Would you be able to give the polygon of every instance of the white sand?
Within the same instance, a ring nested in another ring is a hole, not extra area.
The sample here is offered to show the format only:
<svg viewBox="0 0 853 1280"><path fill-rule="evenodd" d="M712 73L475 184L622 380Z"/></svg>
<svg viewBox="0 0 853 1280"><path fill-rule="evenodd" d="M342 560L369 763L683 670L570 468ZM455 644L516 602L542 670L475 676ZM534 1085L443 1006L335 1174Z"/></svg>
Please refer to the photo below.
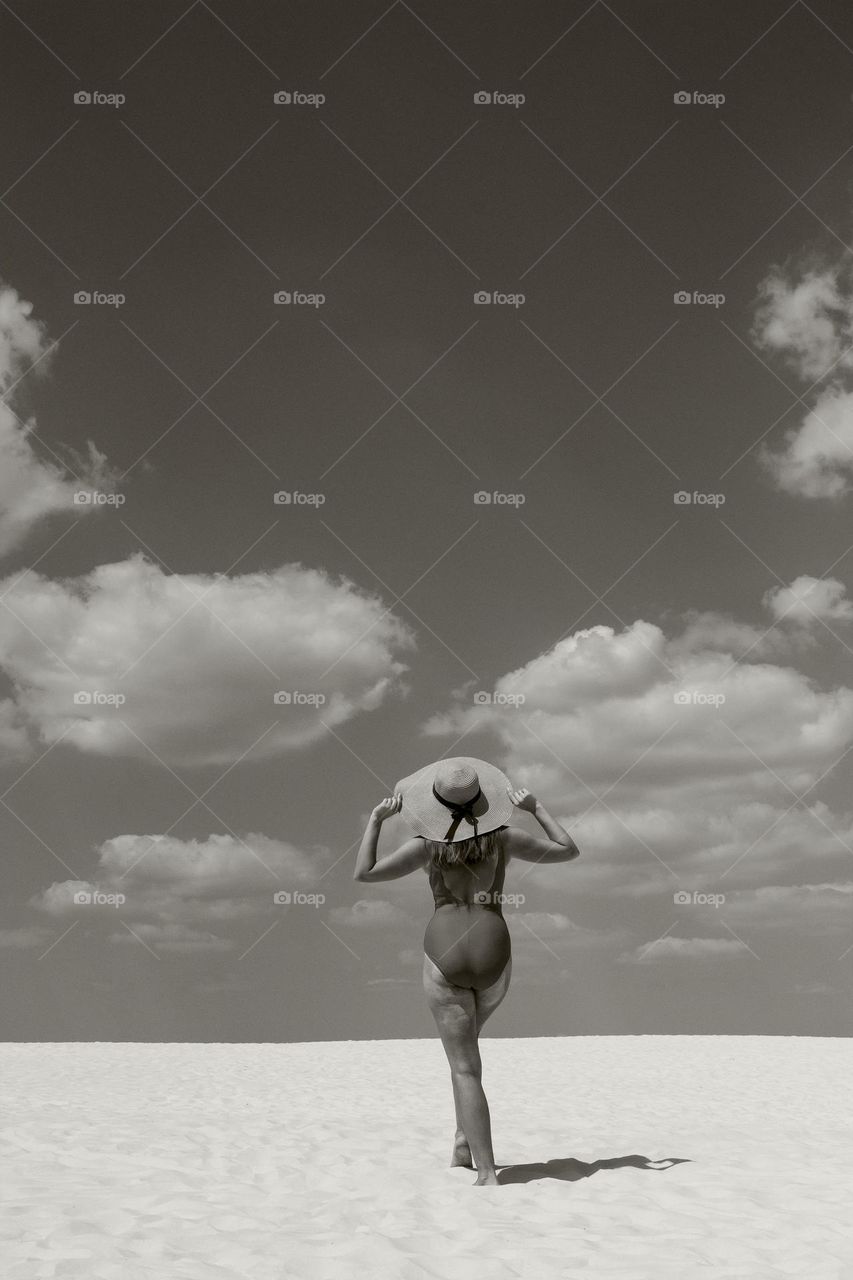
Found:
<svg viewBox="0 0 853 1280"><path fill-rule="evenodd" d="M853 1041L847 1039L675 1036L488 1039L481 1041L498 1165L515 1165L502 1176L534 1179L475 1189L471 1170L448 1169L454 1120L447 1064L438 1040L265 1045L0 1044L4 1101L0 1168L3 1280L80 1277L90 1280L422 1280L582 1277L627 1280L773 1280L850 1280L853 1275ZM634 1158L685 1161L655 1169ZM530 1166L550 1160L562 1179Z"/></svg>

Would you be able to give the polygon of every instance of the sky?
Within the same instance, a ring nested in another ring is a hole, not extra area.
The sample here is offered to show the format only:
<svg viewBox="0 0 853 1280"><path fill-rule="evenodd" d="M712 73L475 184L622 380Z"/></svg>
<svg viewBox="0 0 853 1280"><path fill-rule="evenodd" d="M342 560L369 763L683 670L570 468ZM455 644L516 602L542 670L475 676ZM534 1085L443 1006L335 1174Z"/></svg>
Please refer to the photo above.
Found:
<svg viewBox="0 0 853 1280"><path fill-rule="evenodd" d="M3 0L0 16L4 54L0 259L0 822L5 869L0 928L3 1037L23 1041L296 1041L433 1036L421 985L422 938L433 904L423 873L376 885L352 882L356 850L371 808L420 765L462 753L491 761L538 797L580 846L573 863L509 868L513 981L490 1034L849 1034L853 961L853 815L849 806L853 729L853 13L843 3L701 2L248 3ZM380 858L410 836L398 815L382 827Z"/></svg>

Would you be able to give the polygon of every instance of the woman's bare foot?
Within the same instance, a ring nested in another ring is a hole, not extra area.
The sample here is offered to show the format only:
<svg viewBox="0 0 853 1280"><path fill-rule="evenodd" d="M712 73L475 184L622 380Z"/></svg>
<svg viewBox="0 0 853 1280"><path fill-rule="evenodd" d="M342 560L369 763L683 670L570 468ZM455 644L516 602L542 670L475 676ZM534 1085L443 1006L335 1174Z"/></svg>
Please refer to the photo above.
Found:
<svg viewBox="0 0 853 1280"><path fill-rule="evenodd" d="M490 1185L499 1185L497 1176L495 1170L479 1172L474 1186Z"/></svg>
<svg viewBox="0 0 853 1280"><path fill-rule="evenodd" d="M470 1168L474 1168L470 1148L467 1140L462 1130L457 1130L455 1135L453 1152L450 1164L450 1167L456 1167L460 1166Z"/></svg>

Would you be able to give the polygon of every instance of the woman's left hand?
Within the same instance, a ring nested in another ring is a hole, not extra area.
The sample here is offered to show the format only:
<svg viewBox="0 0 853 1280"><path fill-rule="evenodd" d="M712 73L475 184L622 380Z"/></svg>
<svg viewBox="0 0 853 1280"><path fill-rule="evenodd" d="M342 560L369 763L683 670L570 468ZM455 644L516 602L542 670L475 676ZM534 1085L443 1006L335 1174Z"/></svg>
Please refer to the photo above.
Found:
<svg viewBox="0 0 853 1280"><path fill-rule="evenodd" d="M383 800L372 810L372 816L381 822L400 811L402 804L402 793L397 793L393 796Z"/></svg>

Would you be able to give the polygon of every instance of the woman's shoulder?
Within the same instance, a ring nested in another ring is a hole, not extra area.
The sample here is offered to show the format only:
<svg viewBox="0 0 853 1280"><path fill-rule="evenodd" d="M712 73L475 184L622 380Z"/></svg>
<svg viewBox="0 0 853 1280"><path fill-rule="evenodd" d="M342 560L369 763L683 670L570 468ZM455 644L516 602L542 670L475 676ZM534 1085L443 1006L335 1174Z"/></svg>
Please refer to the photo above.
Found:
<svg viewBox="0 0 853 1280"><path fill-rule="evenodd" d="M508 824L497 829L496 834L499 844L504 856L506 862L512 855L515 829Z"/></svg>

